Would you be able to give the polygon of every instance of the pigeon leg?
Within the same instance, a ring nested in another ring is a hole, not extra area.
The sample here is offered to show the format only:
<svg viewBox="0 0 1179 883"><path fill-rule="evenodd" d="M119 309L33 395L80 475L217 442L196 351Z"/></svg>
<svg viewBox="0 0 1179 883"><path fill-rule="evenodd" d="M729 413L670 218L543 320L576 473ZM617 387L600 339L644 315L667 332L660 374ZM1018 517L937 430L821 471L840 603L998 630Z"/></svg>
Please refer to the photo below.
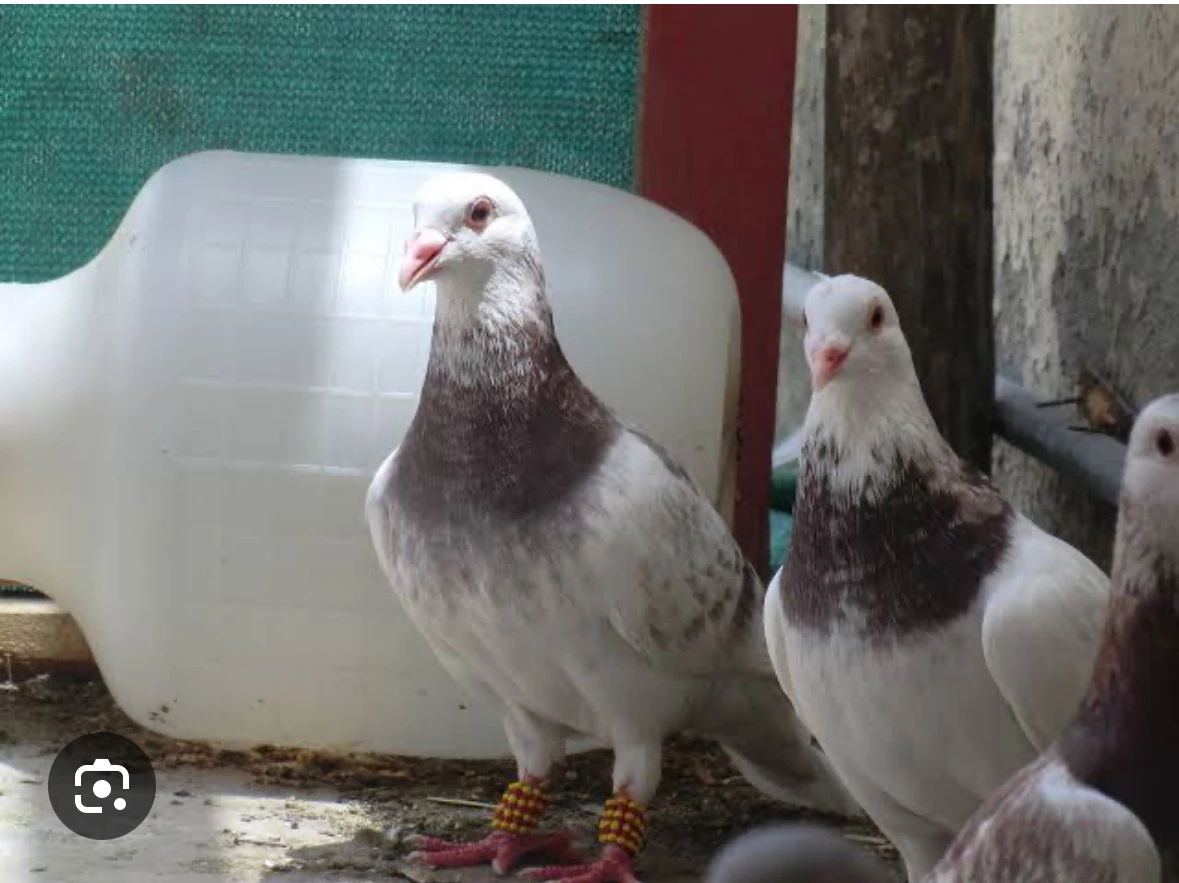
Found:
<svg viewBox="0 0 1179 883"><path fill-rule="evenodd" d="M607 801L599 822L599 839L604 849L595 863L569 866L547 866L524 871L521 876L533 881L559 881L563 883L639 883L633 869L633 861L645 844L647 827L647 814L643 806L628 797L623 790Z"/></svg>
<svg viewBox="0 0 1179 883"><path fill-rule="evenodd" d="M504 727L518 765L518 780L509 785L499 801L492 823L492 833L476 842L453 842L438 838L419 836L410 841L416 849L411 858L425 865L437 868L471 867L490 864L495 874L506 874L526 856L539 855L561 864L579 863L585 861L573 848L573 834L568 831L538 831L538 826L549 802L546 784L551 769L564 759L564 742L560 729L521 708L509 705L505 708Z"/></svg>
<svg viewBox="0 0 1179 883"><path fill-rule="evenodd" d="M569 831L537 832L536 828L549 801L542 780L527 779L510 784L498 804L492 824L493 832L483 839L472 842L456 842L428 836L417 836L409 839L409 844L417 849L408 858L435 868L469 867L490 864L497 875L507 874L524 856L538 853L562 864L581 861L572 844L574 836Z"/></svg>

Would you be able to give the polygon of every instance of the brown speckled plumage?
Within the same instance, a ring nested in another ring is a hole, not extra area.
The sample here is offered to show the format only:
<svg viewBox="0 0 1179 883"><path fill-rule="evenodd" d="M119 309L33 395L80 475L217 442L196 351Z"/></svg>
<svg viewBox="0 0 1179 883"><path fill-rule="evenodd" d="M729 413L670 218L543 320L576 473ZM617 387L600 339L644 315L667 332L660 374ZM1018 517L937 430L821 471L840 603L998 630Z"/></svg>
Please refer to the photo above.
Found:
<svg viewBox="0 0 1179 883"><path fill-rule="evenodd" d="M1060 761L1053 750L1018 772L989 798L976 816L965 826L927 883L969 883L973 881L1004 881L1011 883L1070 881L1074 883L1119 883L1117 865L1112 856L1094 857L1089 843L1064 824L1055 807L1041 801L1036 794L1047 769ZM1003 807L1002 817L991 815L998 807ZM1064 871L1065 876L1053 876L1052 871ZM1075 875L1082 868L1083 876Z"/></svg>
<svg viewBox="0 0 1179 883"><path fill-rule="evenodd" d="M838 623L859 622L866 635L883 640L933 630L963 614L973 603L984 579L994 570L1007 548L1013 515L1011 508L986 478L963 464L961 472L939 471L902 458L868 479L858 499L831 487L830 472L839 468L838 448L819 437L807 443L794 513L794 523L784 580L789 589L781 595L786 616L795 624L825 632Z"/></svg>
<svg viewBox="0 0 1179 883"><path fill-rule="evenodd" d="M581 383L568 364L557 341L547 305L538 301L529 320L509 329L475 324L455 329L440 323L436 327L420 405L399 451L398 464L390 487L408 516L424 529L460 530L488 519L515 521L544 518L599 466L620 428L611 411ZM450 362L452 352L479 353L482 370L474 383L456 376Z"/></svg>

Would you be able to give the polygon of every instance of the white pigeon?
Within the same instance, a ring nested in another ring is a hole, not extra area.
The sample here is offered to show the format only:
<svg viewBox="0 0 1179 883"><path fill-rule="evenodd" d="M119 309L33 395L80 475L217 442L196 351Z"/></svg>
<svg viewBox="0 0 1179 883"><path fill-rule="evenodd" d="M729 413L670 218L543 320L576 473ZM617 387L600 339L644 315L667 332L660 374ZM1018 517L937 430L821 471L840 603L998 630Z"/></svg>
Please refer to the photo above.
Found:
<svg viewBox="0 0 1179 883"><path fill-rule="evenodd" d="M851 793L902 854L910 881L918 881L936 864L954 837L988 795L1048 746L1070 720L1087 687L1108 605L1109 579L1084 556L1017 513L985 477L959 460L938 432L921 393L909 351L891 300L881 287L856 276L825 279L807 294L805 344L813 382L788 561L770 585L765 605L765 632L779 680Z"/></svg>
<svg viewBox="0 0 1179 883"><path fill-rule="evenodd" d="M835 812L859 813L814 747L775 680L759 618L765 591L722 520L684 470L655 442L625 424L579 380L563 355L554 331L536 236L524 204L503 182L483 174L455 173L429 180L415 197L415 228L399 274L403 290L428 279L438 286L432 348L419 406L401 446L382 464L369 491L367 513L380 563L410 616L454 678L498 705L520 775L504 794L488 838L469 845L421 837L419 858L435 867L491 863L501 874L527 853L545 853L570 862L567 836L535 833L547 797L545 786L571 735L594 737L614 749L614 793L600 820L601 860L588 866L540 868L535 877L632 881L632 859L644 843L647 804L659 784L662 740L676 731L717 739L752 784L779 798Z"/></svg>
<svg viewBox="0 0 1179 883"><path fill-rule="evenodd" d="M1158 883L1174 864L1179 840L1179 813L1174 800L1179 788L1179 716L1174 701L1179 692L1179 394L1157 399L1141 413L1131 434L1121 493L1110 608L1089 687L1074 719L1050 748L986 799L924 883ZM833 832L795 825L762 828L733 840L716 858L705 883L884 883L885 871Z"/></svg>

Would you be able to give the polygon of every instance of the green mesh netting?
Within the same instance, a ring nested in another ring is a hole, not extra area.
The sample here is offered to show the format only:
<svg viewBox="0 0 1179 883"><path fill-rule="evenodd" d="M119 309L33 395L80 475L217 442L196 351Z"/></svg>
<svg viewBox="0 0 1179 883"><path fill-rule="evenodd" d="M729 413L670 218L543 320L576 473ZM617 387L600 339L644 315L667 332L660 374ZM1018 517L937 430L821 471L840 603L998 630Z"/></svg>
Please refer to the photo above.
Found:
<svg viewBox="0 0 1179 883"><path fill-rule="evenodd" d="M629 188L633 175L641 14L640 6L286 6L6 7L0 13L0 280L39 281L61 275L88 261L105 244L143 182L165 162L191 151L218 148L269 152L511 164L549 170Z"/></svg>
<svg viewBox="0 0 1179 883"><path fill-rule="evenodd" d="M0 599L11 598L23 599L44 597L41 593L31 587L21 584L0 581Z"/></svg>

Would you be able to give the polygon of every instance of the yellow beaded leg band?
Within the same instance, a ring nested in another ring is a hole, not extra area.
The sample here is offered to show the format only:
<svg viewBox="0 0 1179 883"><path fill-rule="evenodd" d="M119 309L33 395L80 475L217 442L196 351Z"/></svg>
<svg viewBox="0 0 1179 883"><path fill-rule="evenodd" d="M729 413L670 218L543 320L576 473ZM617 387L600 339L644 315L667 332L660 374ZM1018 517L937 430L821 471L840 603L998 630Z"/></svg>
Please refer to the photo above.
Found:
<svg viewBox="0 0 1179 883"><path fill-rule="evenodd" d="M643 806L623 796L616 796L607 801L599 821L599 843L619 846L632 856L636 856L645 845L647 830L647 813Z"/></svg>
<svg viewBox="0 0 1179 883"><path fill-rule="evenodd" d="M543 789L536 785L518 781L510 784L500 799L492 823L493 829L515 834L530 834L536 829L548 804L548 798Z"/></svg>

